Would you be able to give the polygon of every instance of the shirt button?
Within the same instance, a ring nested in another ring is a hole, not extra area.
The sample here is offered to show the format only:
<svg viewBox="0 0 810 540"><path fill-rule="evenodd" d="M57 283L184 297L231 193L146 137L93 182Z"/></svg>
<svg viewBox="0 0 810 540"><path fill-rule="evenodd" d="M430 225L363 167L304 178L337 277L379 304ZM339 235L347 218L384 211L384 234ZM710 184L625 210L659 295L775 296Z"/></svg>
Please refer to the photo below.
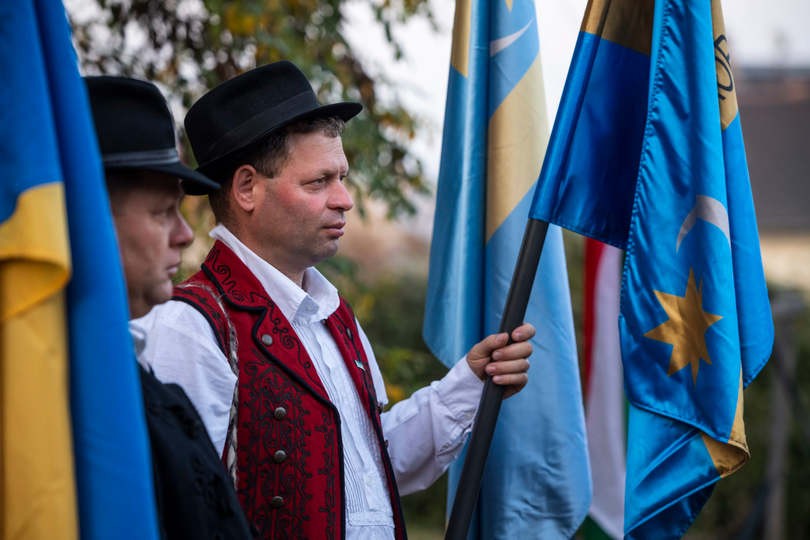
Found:
<svg viewBox="0 0 810 540"><path fill-rule="evenodd" d="M274 410L273 414L275 418L275 419L280 420L284 419L287 415L287 410L283 407L279 406Z"/></svg>
<svg viewBox="0 0 810 540"><path fill-rule="evenodd" d="M270 506L273 508L280 508L284 503L284 498L281 496L275 496L271 498L270 502Z"/></svg>
<svg viewBox="0 0 810 540"><path fill-rule="evenodd" d="M273 337L268 334L264 334L261 336L261 340L264 345L268 346L272 345L273 341Z"/></svg>
<svg viewBox="0 0 810 540"><path fill-rule="evenodd" d="M281 463L287 459L287 453L283 450L278 450L274 453L273 457L273 460L277 463Z"/></svg>

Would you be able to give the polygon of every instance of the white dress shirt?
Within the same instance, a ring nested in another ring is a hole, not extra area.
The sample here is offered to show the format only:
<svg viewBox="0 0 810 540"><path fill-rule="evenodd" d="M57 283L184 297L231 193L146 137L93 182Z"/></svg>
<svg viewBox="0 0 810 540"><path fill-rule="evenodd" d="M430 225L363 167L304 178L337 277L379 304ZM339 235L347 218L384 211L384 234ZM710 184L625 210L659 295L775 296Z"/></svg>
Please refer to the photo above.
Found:
<svg viewBox="0 0 810 540"><path fill-rule="evenodd" d="M291 324L310 357L330 399L340 413L344 464L347 539L393 539L393 517L376 436L336 344L324 322L340 305L336 288L314 268L306 269L302 288L252 252L221 224L211 231L211 236L225 243L248 267ZM465 361L459 361L445 377L420 390L382 414L382 426L400 493L404 495L428 487L441 475L460 451L473 422L483 384L472 372ZM144 317L130 322L132 333L147 336L138 360L151 367L159 380L180 383L196 407L216 448L222 453L227 435L230 409L236 378L218 344L212 328L202 314L185 302L171 301L156 307ZM387 402L383 379L367 337L358 323L360 337L370 364L372 380L381 406Z"/></svg>

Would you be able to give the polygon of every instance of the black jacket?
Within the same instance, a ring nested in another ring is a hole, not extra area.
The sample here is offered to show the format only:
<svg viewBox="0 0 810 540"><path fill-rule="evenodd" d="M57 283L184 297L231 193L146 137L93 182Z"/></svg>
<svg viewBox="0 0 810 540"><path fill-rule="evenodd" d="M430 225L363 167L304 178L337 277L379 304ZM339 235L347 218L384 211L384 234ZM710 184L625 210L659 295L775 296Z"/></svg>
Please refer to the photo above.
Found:
<svg viewBox="0 0 810 540"><path fill-rule="evenodd" d="M177 384L164 384L139 364L147 424L150 437L159 523L162 535L166 540L185 539L203 540L250 539L252 535L226 470L211 442L200 417L183 390Z"/></svg>

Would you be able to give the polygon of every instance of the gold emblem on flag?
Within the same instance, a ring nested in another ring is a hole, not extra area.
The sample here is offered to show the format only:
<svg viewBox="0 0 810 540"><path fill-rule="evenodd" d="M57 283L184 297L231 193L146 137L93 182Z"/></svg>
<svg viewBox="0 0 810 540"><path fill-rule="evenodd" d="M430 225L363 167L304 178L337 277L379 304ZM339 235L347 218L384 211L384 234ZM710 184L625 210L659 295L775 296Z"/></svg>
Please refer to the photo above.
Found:
<svg viewBox="0 0 810 540"><path fill-rule="evenodd" d="M649 338L673 345L668 372L670 376L691 364L693 383L696 383L700 362L712 363L707 348L705 334L709 327L721 319L719 315L708 313L702 308L702 283L698 286L695 282L694 271L690 269L686 290L683 297L655 290L655 294L659 302L669 316L668 320L644 335Z"/></svg>

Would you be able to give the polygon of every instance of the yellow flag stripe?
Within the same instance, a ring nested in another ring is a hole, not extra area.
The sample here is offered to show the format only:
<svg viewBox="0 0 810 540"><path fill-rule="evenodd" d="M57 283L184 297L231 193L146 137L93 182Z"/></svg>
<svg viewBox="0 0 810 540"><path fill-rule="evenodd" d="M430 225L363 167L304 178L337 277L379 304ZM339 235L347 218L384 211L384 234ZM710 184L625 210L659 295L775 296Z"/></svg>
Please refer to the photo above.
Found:
<svg viewBox="0 0 810 540"><path fill-rule="evenodd" d="M739 470L750 459L750 453L747 442L743 417L744 402L743 397L742 375L740 375L738 391L738 397L734 419L729 440L725 442L716 441L704 434L703 441L720 476L725 477Z"/></svg>
<svg viewBox="0 0 810 540"><path fill-rule="evenodd" d="M654 9L654 0L590 0L586 8L581 27L581 31L587 32L617 44L644 54L650 55Z"/></svg>
<svg viewBox="0 0 810 540"><path fill-rule="evenodd" d="M0 503L2 517L0 529L3 538L44 540L53 538L68 539L76 538L78 533L69 410L67 337L63 288L68 279L70 270L63 192L61 184L50 184L27 191L18 198L16 212L0 226L0 368Z"/></svg>
<svg viewBox="0 0 810 540"><path fill-rule="evenodd" d="M457 0L455 9L452 44L451 51L451 66L459 72L462 76L467 77L468 75L471 22L472 9L471 6L471 0Z"/></svg>
<svg viewBox="0 0 810 540"><path fill-rule="evenodd" d="M43 540L77 538L77 525L73 459L69 412L64 294L59 292L0 325L0 345L2 352L0 383L2 390L2 492L0 498L5 516L2 538Z"/></svg>
<svg viewBox="0 0 810 540"><path fill-rule="evenodd" d="M530 68L497 109L490 120L488 136L487 204L486 237L487 241L534 184L539 175L548 140L548 129L541 63L539 54Z"/></svg>
<svg viewBox="0 0 810 540"><path fill-rule="evenodd" d="M735 119L738 113L738 105L735 84L731 69L730 56L726 35L721 3L719 0L712 0L712 7L713 32L715 47L715 60L718 88L718 96L720 108L721 126L723 130Z"/></svg>
<svg viewBox="0 0 810 540"><path fill-rule="evenodd" d="M738 113L738 105L734 81L731 70L729 53L721 4L720 0L712 0L712 18L715 49L715 62L717 78L721 128L725 129L736 117ZM748 448L743 416L744 404L742 375L740 375L737 404L729 440L725 443L717 441L705 435L703 437L704 443L721 477L728 476L742 467L750 459L750 452Z"/></svg>
<svg viewBox="0 0 810 540"><path fill-rule="evenodd" d="M0 291L0 323L53 294L66 284L70 273L70 262L63 189L61 182L36 186L18 196L16 209L11 218L0 224L0 280L5 284Z"/></svg>

